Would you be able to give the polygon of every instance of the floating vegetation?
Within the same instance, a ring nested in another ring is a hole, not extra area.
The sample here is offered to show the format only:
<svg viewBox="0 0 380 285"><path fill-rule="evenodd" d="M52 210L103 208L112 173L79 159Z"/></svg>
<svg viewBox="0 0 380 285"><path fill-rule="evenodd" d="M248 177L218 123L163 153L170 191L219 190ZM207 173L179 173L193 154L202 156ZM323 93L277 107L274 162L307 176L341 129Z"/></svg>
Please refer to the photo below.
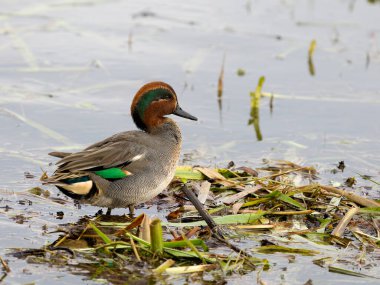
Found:
<svg viewBox="0 0 380 285"><path fill-rule="evenodd" d="M273 161L256 170L247 167L213 168L182 166L177 168L176 175L167 192L160 196L161 206L168 210L166 221L142 214L133 219L126 216L99 216L83 218L76 223L58 227L63 234L54 242L39 250L18 250L12 254L20 258L27 258L30 263L44 263L72 268L73 272L87 272L90 279L106 279L116 285L143 278L155 281L169 277L209 272L223 280L227 274L243 274L256 270L260 272L268 270L271 266L271 258L274 254L290 255L293 260L300 256L308 257L315 264L331 272L365 278L379 278L376 257L380 249L379 223L380 202L356 195L344 189L318 183L318 172L312 167L299 165L286 161ZM251 238L250 246L242 248L240 244L241 238ZM190 203L196 195L203 202ZM339 259L335 258L339 251Z"/></svg>
<svg viewBox="0 0 380 285"><path fill-rule="evenodd" d="M245 75L246 73L246 71L244 69L240 68L237 70L237 75L240 76L240 77Z"/></svg>

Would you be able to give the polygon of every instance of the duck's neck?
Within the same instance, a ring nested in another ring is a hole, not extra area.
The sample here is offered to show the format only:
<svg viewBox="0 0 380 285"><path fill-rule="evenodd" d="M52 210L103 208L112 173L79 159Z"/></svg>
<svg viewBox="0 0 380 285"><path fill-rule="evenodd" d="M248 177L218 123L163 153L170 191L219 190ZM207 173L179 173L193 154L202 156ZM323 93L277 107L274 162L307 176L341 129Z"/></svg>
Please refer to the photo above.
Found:
<svg viewBox="0 0 380 285"><path fill-rule="evenodd" d="M162 124L154 126L155 127L148 128L148 133L149 133L156 136L161 136L177 144L181 144L182 140L181 132L180 129L176 123L172 119L168 118L164 118Z"/></svg>

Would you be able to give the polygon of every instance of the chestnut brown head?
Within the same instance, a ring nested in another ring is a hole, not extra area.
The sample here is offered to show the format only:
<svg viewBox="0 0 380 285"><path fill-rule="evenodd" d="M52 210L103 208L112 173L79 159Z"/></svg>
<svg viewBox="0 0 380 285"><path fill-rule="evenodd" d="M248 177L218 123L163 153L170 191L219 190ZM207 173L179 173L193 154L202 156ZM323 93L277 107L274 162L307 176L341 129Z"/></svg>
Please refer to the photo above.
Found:
<svg viewBox="0 0 380 285"><path fill-rule="evenodd" d="M182 110L178 104L176 94L171 86L163 82L153 82L145 84L143 87L142 86L136 94L131 105L131 113L136 126L142 130L147 131L150 129L160 125L165 122L165 116L172 114L192 120L197 120L197 118Z"/></svg>

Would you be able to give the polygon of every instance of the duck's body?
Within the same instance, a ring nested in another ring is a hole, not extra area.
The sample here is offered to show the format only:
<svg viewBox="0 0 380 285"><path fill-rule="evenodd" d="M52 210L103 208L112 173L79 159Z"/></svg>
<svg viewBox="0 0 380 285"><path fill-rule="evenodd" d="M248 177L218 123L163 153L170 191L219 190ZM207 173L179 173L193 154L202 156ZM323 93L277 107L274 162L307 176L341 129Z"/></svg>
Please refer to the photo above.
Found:
<svg viewBox="0 0 380 285"><path fill-rule="evenodd" d="M45 180L44 183L56 185L63 193L81 202L101 207L114 208L131 208L135 205L150 200L164 190L173 178L180 153L182 141L180 129L174 121L163 116L170 114L175 114L189 119L196 120L196 118L183 111L178 105L174 90L167 84L160 82L153 82L143 86L137 93L132 103L131 109L133 118L140 131L130 131L119 133L92 145L80 152L70 154L50 153L54 156L63 157L58 163L58 167L53 176Z"/></svg>

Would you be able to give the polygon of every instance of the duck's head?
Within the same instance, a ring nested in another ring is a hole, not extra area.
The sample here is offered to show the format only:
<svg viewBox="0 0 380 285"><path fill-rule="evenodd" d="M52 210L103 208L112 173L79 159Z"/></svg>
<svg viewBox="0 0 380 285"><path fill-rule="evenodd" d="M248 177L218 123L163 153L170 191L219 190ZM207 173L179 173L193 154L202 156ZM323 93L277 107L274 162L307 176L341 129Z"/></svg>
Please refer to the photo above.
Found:
<svg viewBox="0 0 380 285"><path fill-rule="evenodd" d="M172 114L192 120L196 120L198 119L181 109L178 103L176 94L171 86L163 82L150 82L141 87L133 99L131 106L131 113L134 121L137 127L145 131L147 131L164 123L165 121L165 116Z"/></svg>

